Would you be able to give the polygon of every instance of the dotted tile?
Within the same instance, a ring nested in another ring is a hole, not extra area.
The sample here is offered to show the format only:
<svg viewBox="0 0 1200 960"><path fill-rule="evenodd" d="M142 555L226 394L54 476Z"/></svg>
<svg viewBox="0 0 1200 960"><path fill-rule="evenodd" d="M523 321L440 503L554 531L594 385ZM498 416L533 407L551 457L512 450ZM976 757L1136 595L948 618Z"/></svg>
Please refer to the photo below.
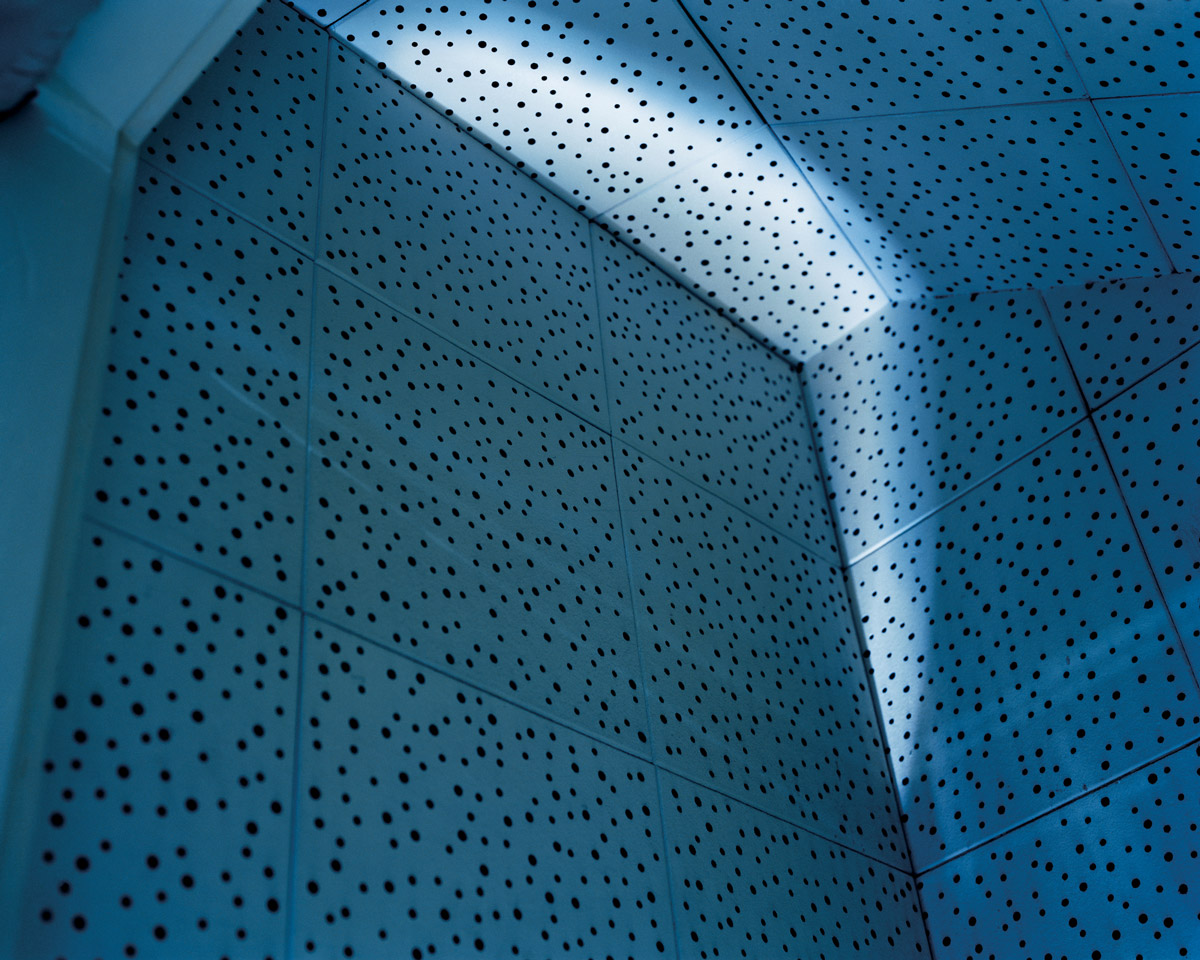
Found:
<svg viewBox="0 0 1200 960"><path fill-rule="evenodd" d="M786 145L885 289L898 301L926 295L1076 283L1108 276L1135 276L1169 270L1161 248L1104 130L1090 105L1077 102L980 109L839 122L785 125L779 128Z"/></svg>
<svg viewBox="0 0 1200 960"><path fill-rule="evenodd" d="M852 573L900 792L914 864L921 870L1163 754L1200 733L1197 691L1093 431L1088 425L1068 432L854 566Z"/></svg>
<svg viewBox="0 0 1200 960"><path fill-rule="evenodd" d="M132 534L184 554L212 569L298 603L300 585L296 561L301 549L313 264L279 241L166 176L143 166L139 174L111 330L89 486L89 514Z"/></svg>
<svg viewBox="0 0 1200 960"><path fill-rule="evenodd" d="M336 46L331 61L330 112L321 221L321 262L399 309L583 416L598 420L606 410L587 223L584 219L478 143L350 52Z"/></svg>
<svg viewBox="0 0 1200 960"><path fill-rule="evenodd" d="M1079 98L1082 86L1042 6L1014 0L960 3L949 9L933 3L893 5L877 1L843 5L812 3L779 4L761 0L683 0L703 30L734 69L742 85L770 122L788 122L811 118L834 119L947 108Z"/></svg>
<svg viewBox="0 0 1200 960"><path fill-rule="evenodd" d="M328 34L277 0L267 0L237 33L186 93L147 136L141 156L310 255L315 251L319 168L321 155Z"/></svg>
<svg viewBox="0 0 1200 960"><path fill-rule="evenodd" d="M653 768L644 762L326 626L312 626L307 641L295 956L509 956L550 958L573 955L635 959L674 955L663 845Z"/></svg>
<svg viewBox="0 0 1200 960"><path fill-rule="evenodd" d="M829 475L830 502L849 556L856 557L963 492L1082 416L1084 407L1038 295L1021 292L893 305L809 361L804 368L820 455Z"/></svg>
<svg viewBox="0 0 1200 960"><path fill-rule="evenodd" d="M825 555L836 557L837 546L827 509L816 453L812 446L799 378L794 370L687 293L621 243L597 235L597 264L612 422L617 435L646 450L699 483Z"/></svg>
<svg viewBox="0 0 1200 960"><path fill-rule="evenodd" d="M916 959L930 956L914 882L909 875L814 836L789 824L676 776L663 774L664 812L681 955L698 958L813 957L831 958L870 957Z"/></svg>
<svg viewBox="0 0 1200 960"><path fill-rule="evenodd" d="M306 607L355 632L392 644L486 688L644 751L645 713L638 692L638 664L609 438L603 433L323 271L317 308L313 420Z"/></svg>
<svg viewBox="0 0 1200 960"><path fill-rule="evenodd" d="M818 833L896 864L907 862L895 802L840 571L648 459L628 451L619 451L620 489L626 527L656 758L664 765Z"/></svg>
<svg viewBox="0 0 1200 960"><path fill-rule="evenodd" d="M1157 278L1141 278L1052 290L1043 295L1090 407L1097 408L1200 340L1200 274L1175 274Z"/></svg>
<svg viewBox="0 0 1200 960"><path fill-rule="evenodd" d="M70 617L54 685L41 770L32 782L40 797L30 835L34 856L26 876L19 939L25 957L248 957L283 960L289 847L300 617L278 602L100 528L86 525L67 602Z"/></svg>

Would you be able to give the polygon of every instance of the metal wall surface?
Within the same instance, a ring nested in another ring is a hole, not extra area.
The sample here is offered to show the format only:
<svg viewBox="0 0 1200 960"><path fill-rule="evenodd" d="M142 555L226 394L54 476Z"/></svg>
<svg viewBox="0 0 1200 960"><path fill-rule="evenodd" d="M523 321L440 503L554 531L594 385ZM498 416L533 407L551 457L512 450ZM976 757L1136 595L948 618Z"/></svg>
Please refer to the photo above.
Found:
<svg viewBox="0 0 1200 960"><path fill-rule="evenodd" d="M771 950L791 955L928 955L904 839L797 374L677 285L351 53L273 1L247 25L147 144L128 238L89 482L93 495L69 601L74 624L64 641L22 922L26 957L335 956L752 956L768 930ZM780 880L768 894L751 878L736 900L737 930L680 917L728 883L728 857L696 849L698 801L731 851L747 829L757 845L735 855ZM788 888L805 895L804 924L780 913ZM279 154L260 158L247 144L263 140Z"/></svg>
<svg viewBox="0 0 1200 960"><path fill-rule="evenodd" d="M1200 924L1187 892L1195 878L1192 799L1200 724L1200 693L1192 664L1200 652L1195 595L1200 423L1192 365L1197 342L1197 287L1187 275L1091 284L1037 296L951 298L890 310L817 356L804 370L816 432L847 554L854 603L865 638L935 958L1187 956Z"/></svg>

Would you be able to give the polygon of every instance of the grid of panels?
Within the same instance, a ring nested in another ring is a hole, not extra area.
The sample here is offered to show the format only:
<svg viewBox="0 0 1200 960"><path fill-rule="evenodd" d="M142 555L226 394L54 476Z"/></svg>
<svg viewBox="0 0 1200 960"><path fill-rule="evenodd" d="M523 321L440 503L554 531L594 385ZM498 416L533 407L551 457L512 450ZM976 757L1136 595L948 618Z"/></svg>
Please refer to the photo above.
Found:
<svg viewBox="0 0 1200 960"><path fill-rule="evenodd" d="M818 448L829 480L830 501L847 552L852 559L967 490L1082 416L1083 405L1042 303L1034 292L894 305L809 361L803 371L814 416Z"/></svg>
<svg viewBox="0 0 1200 960"><path fill-rule="evenodd" d="M708 297L717 299L732 317L770 343L785 357L800 358L880 308L887 298L825 208L773 135L738 138L706 159L628 199L604 214L601 223L626 237L639 251L678 275L682 283Z"/></svg>
<svg viewBox="0 0 1200 960"><path fill-rule="evenodd" d="M1200 697L1093 430L1089 424L1066 433L851 568L899 786L913 860L919 871L1183 744L1200 733Z"/></svg>
<svg viewBox="0 0 1200 960"><path fill-rule="evenodd" d="M1187 957L1194 953L1197 916L1195 894L1198 830L1200 753L1194 745L921 877L922 900L928 913L936 957L999 960L1042 960L1046 957L1128 958Z"/></svg>
<svg viewBox="0 0 1200 960"><path fill-rule="evenodd" d="M471 2L452 6L368 3L336 26L337 32L371 59L383 65L409 87L476 128L486 138L514 154L579 209L594 214L672 173L680 164L708 154L737 132L762 123L675 0L650 0L616 5L600 0L529 0L519 3Z"/></svg>
<svg viewBox="0 0 1200 960"><path fill-rule="evenodd" d="M1068 52L1081 73L1093 97L1158 94L1200 89L1196 49L1200 34L1200 11L1191 0L1046 0L1047 11L1058 27Z"/></svg>
<svg viewBox="0 0 1200 960"><path fill-rule="evenodd" d="M89 515L132 534L190 556L214 570L299 603L300 577L295 562L301 551L313 264L295 251L165 175L141 167L112 327L90 481Z"/></svg>
<svg viewBox="0 0 1200 960"><path fill-rule="evenodd" d="M619 448L619 483L656 759L663 765L830 838L892 863L906 864L907 855L840 570L809 555L771 530L640 454Z"/></svg>
<svg viewBox="0 0 1200 960"><path fill-rule="evenodd" d="M54 692L31 842L35 853L25 883L19 956L42 958L224 956L284 960L284 904L287 891L300 619L295 610L155 550L87 524L67 602L70 616Z"/></svg>
<svg viewBox="0 0 1200 960"><path fill-rule="evenodd" d="M141 156L312 256L315 249L318 173L321 157L328 36L323 30L280 3L265 3L147 137Z"/></svg>
<svg viewBox="0 0 1200 960"><path fill-rule="evenodd" d="M1101 276L1132 276L1170 270L1161 246L1091 105L1066 102L824 123L787 124L778 128L789 150L885 288L898 301L925 295L1083 282Z"/></svg>
<svg viewBox="0 0 1200 960"><path fill-rule="evenodd" d="M1103 408L1096 422L1148 556L1177 624L1188 645L1193 661L1200 655L1200 505L1200 378L1195 372L1195 353L1193 349Z"/></svg>
<svg viewBox="0 0 1200 960"><path fill-rule="evenodd" d="M646 763L330 627L316 624L306 638L295 956L508 956L549 958L572 955L636 959L674 955L663 844L653 768Z"/></svg>
<svg viewBox="0 0 1200 960"><path fill-rule="evenodd" d="M643 750L645 714L637 692L638 668L609 436L324 271L320 271L314 354L314 397L308 532L307 607L360 634L399 645L417 657L525 704Z"/></svg>
<svg viewBox="0 0 1200 960"><path fill-rule="evenodd" d="M641 448L726 499L798 539L822 555L835 557L837 548L820 478L819 462L811 442L798 375L625 246L596 232L595 243L611 420L616 435Z"/></svg>
<svg viewBox="0 0 1200 960"><path fill-rule="evenodd" d="M1200 339L1200 274L1175 274L1163 277L1134 279L1109 283L1098 283L1048 292L1043 296L1089 405L1095 409L1151 373Z"/></svg>
<svg viewBox="0 0 1200 960"><path fill-rule="evenodd" d="M356 55L335 43L330 61L331 87L321 212L321 262L410 315L585 417L604 425L605 403L587 221L410 94L406 94Z"/></svg>
<svg viewBox="0 0 1200 960"><path fill-rule="evenodd" d="M812 118L838 119L893 113L1078 98L1082 86L1041 5L1017 0L993 0L954 4L953 14L938 4L864 2L857 4L782 4L761 0L682 0L770 122L789 122Z"/></svg>
<svg viewBox="0 0 1200 960"><path fill-rule="evenodd" d="M1176 270L1195 269L1200 259L1200 94L1180 96L1107 100L1100 105L1100 114L1122 161L1126 167Z"/></svg>
<svg viewBox="0 0 1200 960"><path fill-rule="evenodd" d="M762 957L883 958L918 960L929 955L913 878L679 777L663 774L664 819L671 863L672 893L679 930L681 956L704 958Z"/></svg>
<svg viewBox="0 0 1200 960"><path fill-rule="evenodd" d="M1174 414L1169 414L1165 416L1158 416L1158 412L1148 413L1143 417L1146 424L1157 417L1161 420L1170 419L1170 416L1174 415L1176 420L1172 426L1175 429L1171 433L1177 433L1181 430L1187 430L1188 423L1187 419L1186 404L1176 404ZM268 214L262 216L262 222L267 224L277 231L283 233L279 225L273 220L271 220L271 213L269 210ZM1185 154L1189 148L1189 141L1185 137L1181 143L1182 145L1180 149L1172 148L1171 152L1175 152L1175 154ZM1187 456L1182 456L1182 462L1178 468L1184 472L1189 469L1190 458ZM377 314L377 318L383 314L380 311L386 312L386 308L383 308L378 305L372 305L371 310ZM548 383L543 381L540 385L534 384L534 389L539 389L545 392L548 392ZM1130 404L1135 404L1139 402L1140 398L1135 396L1136 391L1131 391L1129 398ZM476 353L481 352L480 348L480 344L477 340L469 344L474 348ZM601 409L605 405L601 403L599 404L593 404L593 412L597 409ZM1176 541L1174 545L1177 551L1181 544L1180 538L1176 536ZM1176 498L1175 506L1178 508L1183 505L1183 500ZM265 400L266 397L263 391L260 391L259 400ZM294 224L288 224L287 229L294 230L299 228L294 226ZM1166 156L1162 159L1169 162L1174 162L1170 156ZM1176 197L1171 199L1177 204L1183 197ZM276 554L275 559L277 564L280 559L280 554ZM858 941L856 940L853 944L854 948L858 949ZM288 213L288 210L280 210L285 217ZM305 240L302 238L295 241L304 244ZM1168 182L1167 186L1173 189L1175 185ZM251 386L244 385L244 389L251 390ZM1159 533L1158 527L1153 529L1153 533ZM128 367L128 371L133 372L133 366ZM1174 175L1174 170L1168 170L1168 173ZM1186 378L1183 378L1180 382L1186 384ZM282 120L282 116L277 116L276 120ZM137 362L148 362L143 358ZM1178 534L1178 530L1177 528L1171 532ZM217 186L211 186L212 190L216 190ZM274 371L274 376L278 376L278 371ZM1194 417L1191 426L1195 426ZM1168 497L1164 497L1164 501L1171 499ZM1176 249L1181 245L1176 242ZM571 399L573 400L577 400L577 396ZM1168 568L1168 575L1172 571ZM1183 235L1189 236L1191 234L1187 233ZM1171 133L1175 133L1177 131L1172 130ZM301 194L297 195L302 199ZM486 345L490 348L490 343ZM1186 361L1184 361L1184 366L1186 366ZM246 556L251 556L247 552ZM844 905L841 910L845 910ZM1185 226L1190 227L1189 223ZM211 215L215 210L210 212ZM325 14L329 14L327 10ZM1183 119L1187 119L1185 115ZM1163 388L1167 390L1171 388ZM1079 451L1075 451L1077 455ZM1084 456L1086 461L1086 453ZM1125 547L1129 547L1128 543ZM1145 514L1146 511L1141 511ZM173 308L173 306L167 308ZM1152 555L1154 552L1152 549ZM1181 415L1183 419L1181 420ZM1166 719L1164 715L1164 720ZM1194 718L1192 720L1194 723Z"/></svg>

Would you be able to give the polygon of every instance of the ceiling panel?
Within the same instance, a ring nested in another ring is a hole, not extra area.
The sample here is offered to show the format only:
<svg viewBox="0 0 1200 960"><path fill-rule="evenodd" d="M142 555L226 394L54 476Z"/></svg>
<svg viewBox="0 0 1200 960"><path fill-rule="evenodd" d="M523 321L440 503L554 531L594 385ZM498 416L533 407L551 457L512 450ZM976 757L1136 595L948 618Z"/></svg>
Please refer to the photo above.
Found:
<svg viewBox="0 0 1200 960"><path fill-rule="evenodd" d="M1176 270L1195 269L1200 263L1200 93L1186 96L1149 97L1104 101L1098 105L1103 121L1141 199L1144 203Z"/></svg>
<svg viewBox="0 0 1200 960"><path fill-rule="evenodd" d="M1086 424L1058 438L851 567L902 801L912 858L920 871L1015 826L1193 739L1200 720L1196 687L1168 613L1156 598L1153 578L1095 432Z"/></svg>
<svg viewBox="0 0 1200 960"><path fill-rule="evenodd" d="M830 499L848 555L854 558L953 499L1082 417L1084 407L1038 294L1025 292L894 305L809 361L804 367L820 454L826 470Z"/></svg>
<svg viewBox="0 0 1200 960"><path fill-rule="evenodd" d="M642 254L663 265L697 292L720 303L729 314L786 355L798 359L880 309L888 299L815 193L773 136L761 139L753 135L729 145L685 171L633 197L604 215L601 221L631 242Z"/></svg>
<svg viewBox="0 0 1200 960"><path fill-rule="evenodd" d="M1088 958L1092 959L1193 957L1196 944L1196 865L1200 857L1196 811L1200 803L1200 751L1193 745L921 877L920 890L939 958Z"/></svg>
<svg viewBox="0 0 1200 960"><path fill-rule="evenodd" d="M1136 275L1170 270L1170 266L1104 130L1089 103L1078 101L825 123L792 124L780 127L784 142L888 291L897 299L914 299L923 295L1080 282L1106 275Z"/></svg>
<svg viewBox="0 0 1200 960"><path fill-rule="evenodd" d="M550 181L560 195L592 214L609 208L628 195L671 174L681 164L710 153L733 133L762 124L756 113L675 0L644 0L635 4L615 4L599 0L559 2L474 2L449 6L368 3L337 24L336 32L411 88L424 95Z"/></svg>
<svg viewBox="0 0 1200 960"><path fill-rule="evenodd" d="M1153 569L1194 662L1200 646L1200 522L1200 387L1196 353L1193 348L1141 383L1103 407L1096 422Z"/></svg>
<svg viewBox="0 0 1200 960"><path fill-rule="evenodd" d="M834 119L956 107L1067 99L1082 95L1082 85L1041 5L1020 0L973 0L950 7L939 0L910 0L904 3L773 3L768 0L682 0L769 122L788 122L811 118Z"/></svg>
<svg viewBox="0 0 1200 960"><path fill-rule="evenodd" d="M1058 27L1068 52L1082 75L1092 97L1105 97L1200 90L1200 57L1196 52L1200 36L1200 5L1192 0L1045 0L1047 10Z"/></svg>
<svg viewBox="0 0 1200 960"><path fill-rule="evenodd" d="M1144 278L1058 289L1043 296L1087 402L1094 410L1200 340L1200 274L1174 274L1155 278Z"/></svg>

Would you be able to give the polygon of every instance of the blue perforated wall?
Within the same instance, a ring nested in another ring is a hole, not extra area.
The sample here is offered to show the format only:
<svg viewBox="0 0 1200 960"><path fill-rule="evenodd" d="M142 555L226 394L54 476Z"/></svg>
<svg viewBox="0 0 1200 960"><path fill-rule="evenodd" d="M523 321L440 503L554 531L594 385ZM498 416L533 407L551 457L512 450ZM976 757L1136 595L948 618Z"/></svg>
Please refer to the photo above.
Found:
<svg viewBox="0 0 1200 960"><path fill-rule="evenodd" d="M98 429L89 458L89 503L72 585L20 922L23 957L588 957L927 956L929 947L798 373L685 289L296 12L272 2L247 24L145 144L110 337Z"/></svg>
<svg viewBox="0 0 1200 960"><path fill-rule="evenodd" d="M854 604L864 635L935 958L1082 958L1190 956L1195 949L1198 915L1189 895L1197 877L1194 801L1200 696L1193 667L1200 624L1195 611L1197 472L1200 419L1193 368L1200 289L1188 274L1063 288L894 305L809 361L804 377L836 521L847 553Z"/></svg>

